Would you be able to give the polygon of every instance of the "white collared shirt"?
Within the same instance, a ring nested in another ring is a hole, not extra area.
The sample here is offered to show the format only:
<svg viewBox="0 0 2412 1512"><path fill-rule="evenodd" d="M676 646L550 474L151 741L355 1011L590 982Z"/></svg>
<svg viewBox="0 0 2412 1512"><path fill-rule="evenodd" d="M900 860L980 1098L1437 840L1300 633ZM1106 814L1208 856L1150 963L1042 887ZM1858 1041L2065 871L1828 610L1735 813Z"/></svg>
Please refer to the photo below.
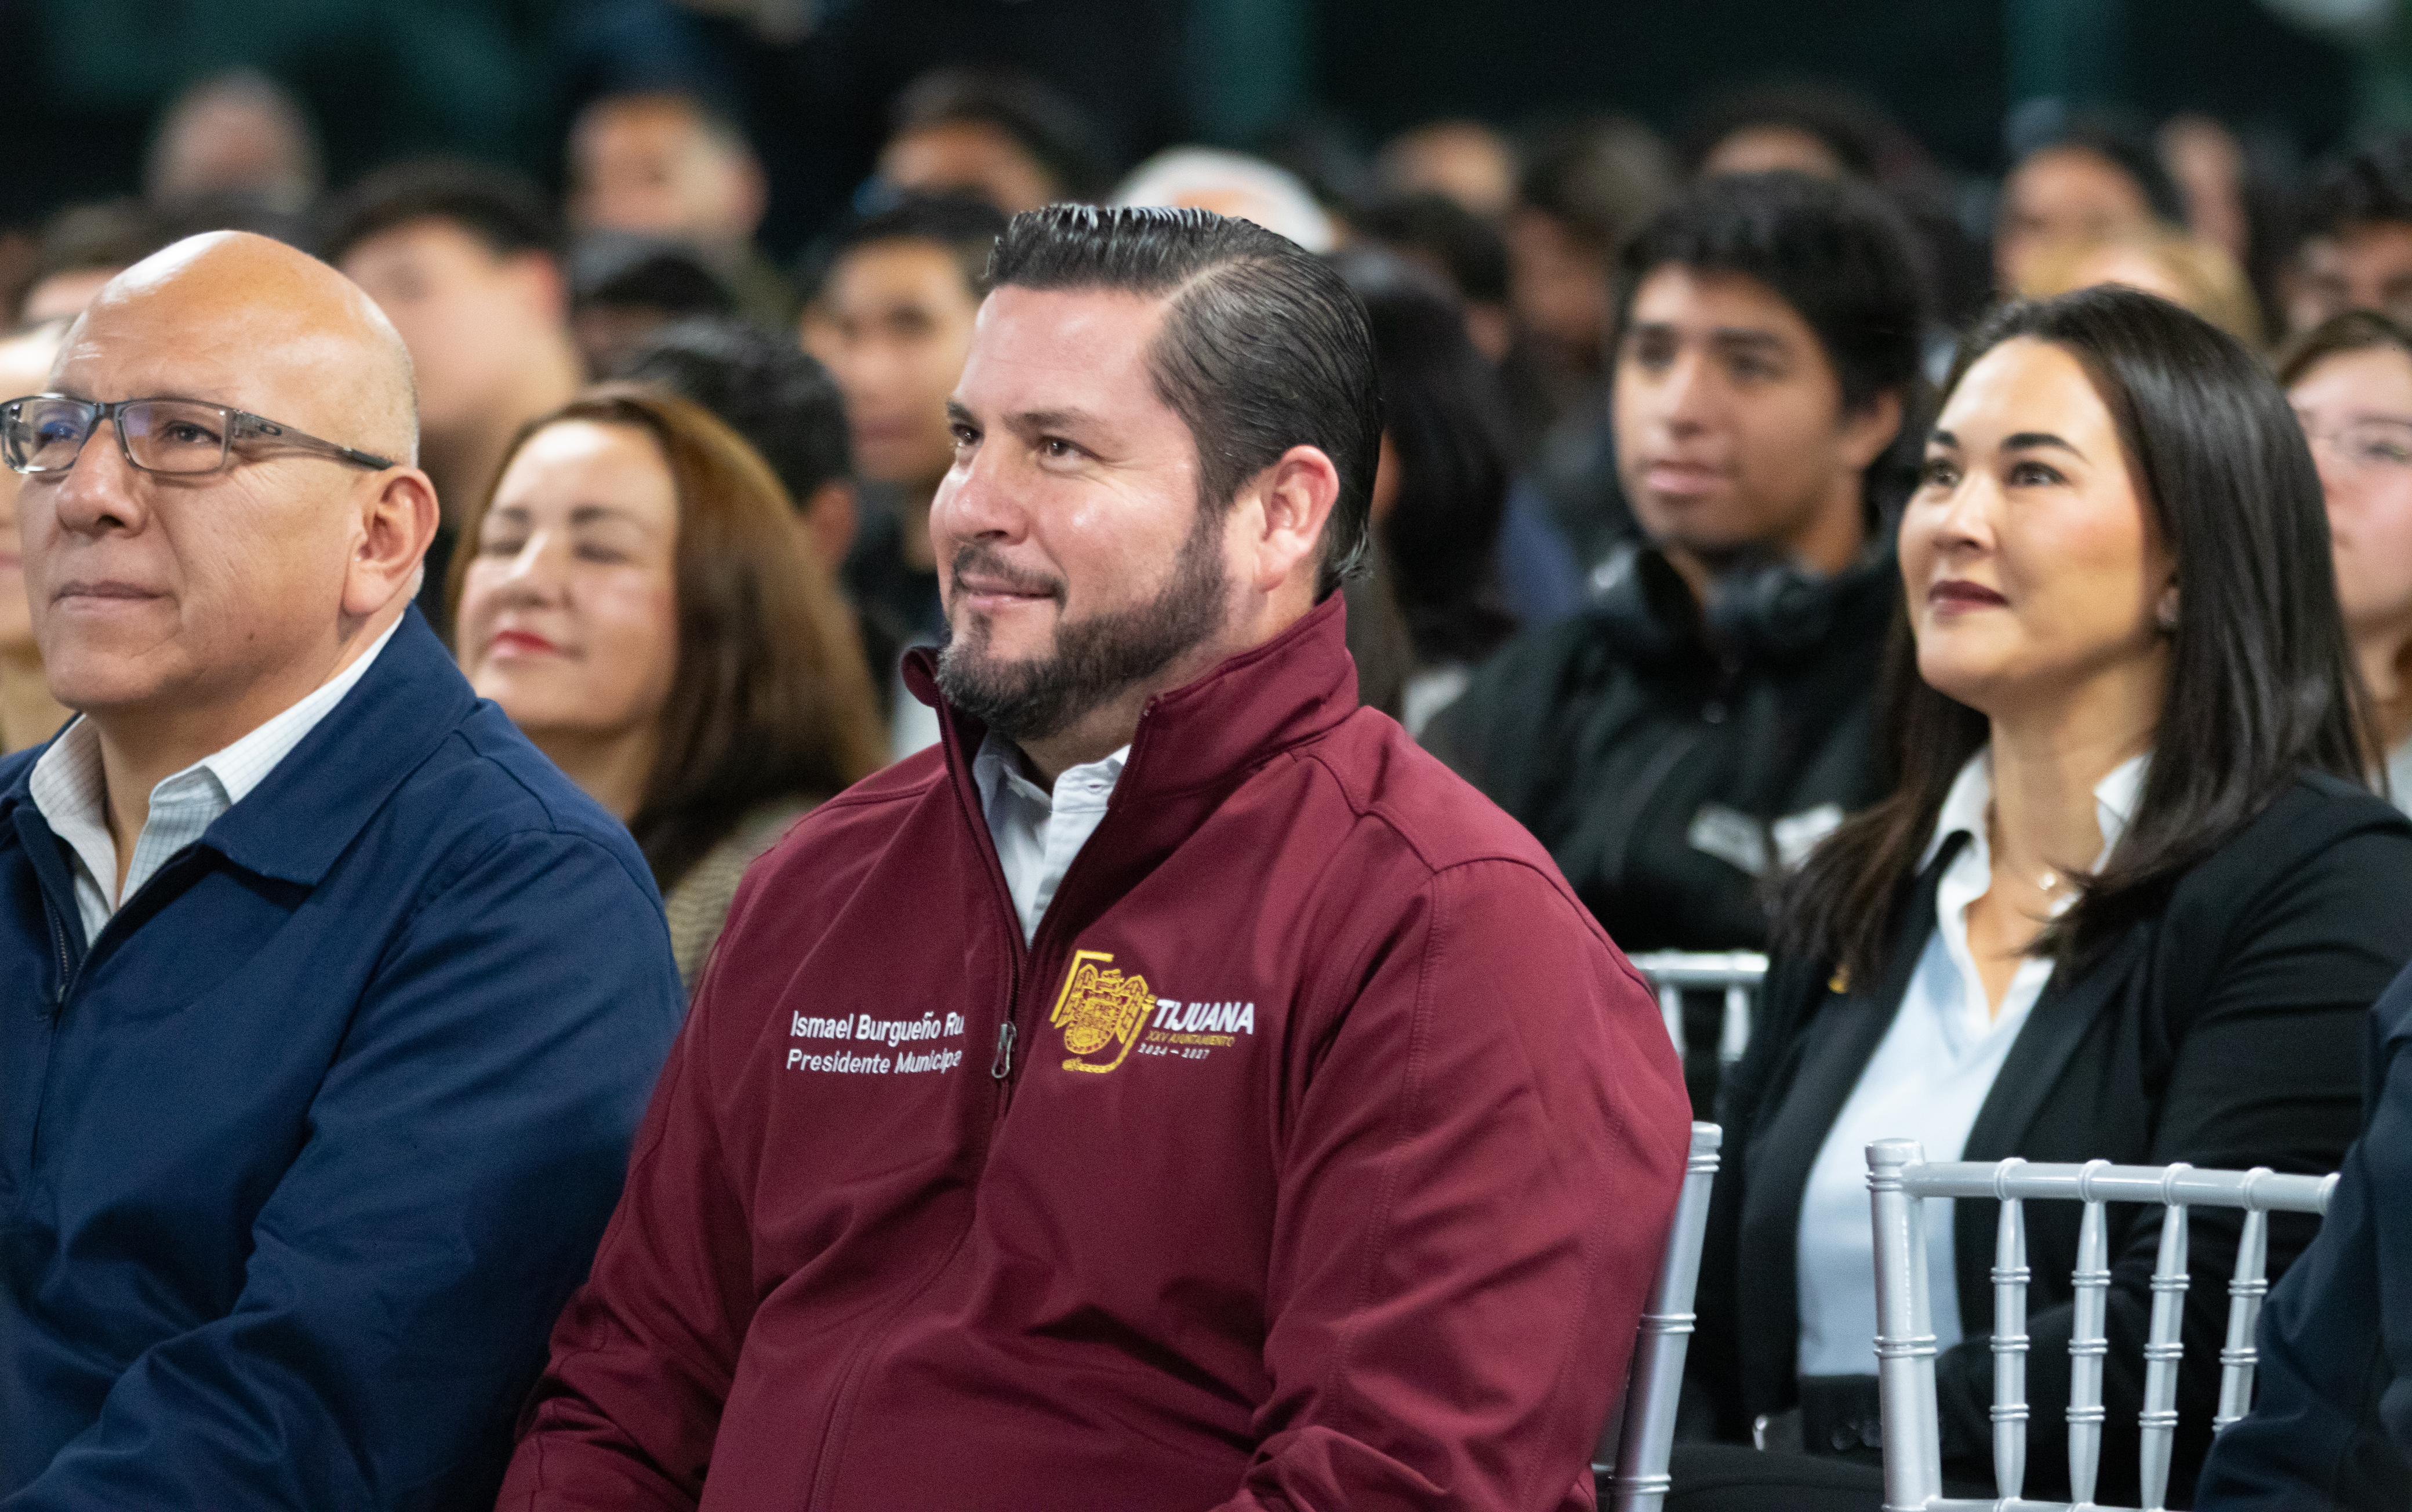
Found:
<svg viewBox="0 0 2412 1512"><path fill-rule="evenodd" d="M1129 753L1128 744L1097 761L1069 768L1057 780L1052 794L1024 775L1019 753L1011 743L991 734L976 756L973 770L983 810L1025 938L1029 943L1075 857L1101 822Z"/></svg>
<svg viewBox="0 0 2412 1512"><path fill-rule="evenodd" d="M2412 814L2412 739L2408 739L2390 754L2387 768L2391 797L2394 803L2402 810Z"/></svg>
<svg viewBox="0 0 2412 1512"><path fill-rule="evenodd" d="M1966 912L1991 887L1989 817L1993 800L1989 752L1979 752L1960 771L1940 811L1934 833L1919 862L1921 872L1954 833L1968 836L1937 882L1935 927L1922 951L1897 1013L1819 1150L1804 1195L1797 1238L1801 1331L1798 1373L1804 1376L1874 1373L1875 1320L1873 1240L1865 1157L1867 1144L1889 1137L1919 1139L1929 1161L1959 1160L1977 1115L2052 974L2051 960L2032 957L2021 962L1997 1012L1991 1007L1968 942ZM1940 1349L1961 1341L1949 1201L1931 1201L1925 1212L1933 1329ZM2102 846L2095 870L2106 863L2135 811L2150 758L2141 755L2112 770L2094 789ZM2055 903L2055 915L2074 900L2073 888Z"/></svg>
<svg viewBox="0 0 2412 1512"><path fill-rule="evenodd" d="M227 747L162 780L152 791L144 828L136 839L122 894L115 890L118 853L107 823L107 796L98 733L84 717L73 721L37 762L28 779L30 796L48 825L72 853L75 896L87 944L96 939L125 899L132 897L167 859L199 839L211 825L255 789L362 678L400 626L399 619L362 655L315 692Z"/></svg>

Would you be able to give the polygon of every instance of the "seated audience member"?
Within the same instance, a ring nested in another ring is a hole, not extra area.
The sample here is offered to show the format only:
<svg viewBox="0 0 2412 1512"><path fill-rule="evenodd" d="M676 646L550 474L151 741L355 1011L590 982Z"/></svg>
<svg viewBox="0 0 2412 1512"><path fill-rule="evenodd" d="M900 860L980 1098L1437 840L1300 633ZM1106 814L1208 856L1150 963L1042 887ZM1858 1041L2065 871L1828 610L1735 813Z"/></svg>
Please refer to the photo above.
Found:
<svg viewBox="0 0 2412 1512"><path fill-rule="evenodd" d="M1252 221L1315 253L1331 253L1340 242L1340 228L1301 175L1263 158L1218 148L1184 146L1166 150L1140 165L1114 191L1113 202L1122 206L1197 209Z"/></svg>
<svg viewBox="0 0 2412 1512"><path fill-rule="evenodd" d="M2326 498L2338 595L2356 661L2372 703L2377 765L2384 768L2392 798L2401 806L2412 806L2412 336L2384 316L2356 310L2332 318L2299 338L2280 356L2277 371L2313 449Z"/></svg>
<svg viewBox="0 0 2412 1512"><path fill-rule="evenodd" d="M1589 1512L1588 1452L1623 1375L1683 1169L1687 1111L1655 1005L1525 834L1357 701L1334 589L1362 549L1380 430L1373 353L1361 312L1330 267L1259 228L1199 213L1055 207L1013 221L952 408L961 449L934 509L954 637L940 657L915 656L916 687L945 710L946 741L815 811L749 877L658 1097L610 1239L557 1330L554 1367L527 1411L507 1506L822 1507L1419 1506Z"/></svg>
<svg viewBox="0 0 2412 1512"><path fill-rule="evenodd" d="M1464 307L1467 334L1487 360L1496 364L1506 360L1515 334L1510 306L1508 245L1495 226L1440 195L1423 194L1383 198L1358 209L1349 218L1352 242L1375 243L1419 264L1448 282Z"/></svg>
<svg viewBox="0 0 2412 1512"><path fill-rule="evenodd" d="M737 313L735 293L697 252L682 243L625 233L594 232L581 238L570 256L571 328L582 365L589 373L607 374L621 366L637 348L665 328L684 319L728 317Z"/></svg>
<svg viewBox="0 0 2412 1512"><path fill-rule="evenodd" d="M143 189L150 203L173 209L234 198L292 217L304 214L324 186L323 155L318 137L302 102L286 87L256 69L237 67L200 78L179 94L163 112L144 160Z"/></svg>
<svg viewBox="0 0 2412 1512"><path fill-rule="evenodd" d="M829 370L787 336L743 320L689 320L666 329L630 356L611 376L658 386L703 406L742 436L762 458L783 487L816 560L832 574L846 562L857 533L857 498L844 403Z"/></svg>
<svg viewBox="0 0 2412 1512"><path fill-rule="evenodd" d="M2096 285L2120 285L2161 297L2199 316L2254 350L2261 350L2266 335L2258 305L2242 269L2217 245L2191 235L2156 228L2065 247L2039 257L2024 295L2045 300Z"/></svg>
<svg viewBox="0 0 2412 1512"><path fill-rule="evenodd" d="M177 243L106 286L68 332L47 393L0 404L0 454L26 477L18 499L35 625L52 694L81 716L44 747L0 761L0 1063L14 1068L0 1185L0 1498L11 1507L412 1508L485 1505L505 1464L510 1411L541 1366L544 1324L586 1271L683 1005L654 889L628 836L473 693L410 602L437 509L416 451L406 349L372 301L325 265L265 238L223 232Z"/></svg>
<svg viewBox="0 0 2412 1512"><path fill-rule="evenodd" d="M1521 360L1509 369L1517 405L1530 415L1523 451L1530 452L1549 429L1572 417L1578 425L1589 423L1610 355L1603 346L1612 314L1615 262L1620 247L1670 198L1676 183L1673 162L1664 144L1647 128L1628 120L1607 118L1563 126L1545 135L1525 162L1517 203L1507 221L1511 302L1518 327Z"/></svg>
<svg viewBox="0 0 2412 1512"><path fill-rule="evenodd" d="M569 217L579 233L606 232L674 242L695 252L733 291L743 315L782 327L794 319L794 298L786 279L760 254L755 241L768 204L764 171L742 126L692 94L666 91L610 94L586 104L568 134Z"/></svg>
<svg viewBox="0 0 2412 1512"><path fill-rule="evenodd" d="M778 480L736 433L690 402L634 385L598 388L524 431L490 498L469 515L452 584L461 661L477 693L491 699L584 791L630 828L663 895L679 971L690 989L719 934L743 872L808 809L882 765L886 742L853 627L828 569L802 543Z"/></svg>
<svg viewBox="0 0 2412 1512"><path fill-rule="evenodd" d="M1400 133L1383 146L1374 164L1376 181L1387 195L1410 198L1440 197L1474 216L1494 224L1505 218L1516 204L1521 164L1514 145L1499 129L1479 121L1460 118L1430 122Z"/></svg>
<svg viewBox="0 0 2412 1512"><path fill-rule="evenodd" d="M1581 617L1520 638L1477 672L1465 695L1426 730L1426 743L1539 837L1601 924L1627 948L1757 948L1766 936L1763 888L1850 811L1878 797L1870 703L1895 598L1890 521L1905 480L1896 445L1919 387L1921 298L1906 233L1871 189L1777 173L1701 181L1637 238L1625 255L1612 407L1625 487L1650 539L1625 549Z"/></svg>
<svg viewBox="0 0 2412 1512"><path fill-rule="evenodd" d="M1112 179L1095 125L1076 105L1034 76L1005 68L953 66L923 75L901 94L892 109L892 133L877 157L877 178L890 189L907 196L964 196L978 198L1007 215L1058 201L1088 201L1104 195Z"/></svg>
<svg viewBox="0 0 2412 1512"><path fill-rule="evenodd" d="M2335 597L2316 472L2281 394L2247 348L2165 301L2108 286L2003 311L1968 341L1899 530L1908 641L1887 673L1897 786L1822 844L1794 881L1749 1054L1725 1083L1726 1163L1713 1205L1693 1358L1725 1437L1807 1447L1819 1461L1711 1446L1678 1450L1676 1507L1877 1507L1875 1290L1864 1150L1877 1138L1915 1137L1930 1158L2333 1170L2355 1131L2364 1017L2412 951L2412 824L2366 789L2357 691ZM1991 1484L1993 1203L1926 1207L1946 1476ZM2064 1498L2077 1204L2029 1210L2027 1495ZM2111 1207L2102 1499L2137 1505L2138 1413L2159 1209ZM2224 1308L2187 1311L2171 1491L2182 1505L2206 1452L2218 1391ZM2194 1296L2224 1299L2241 1214L2198 1210L2190 1226ZM2310 1223L2280 1217L2270 1225L2272 1273L2282 1273L2310 1236Z"/></svg>
<svg viewBox="0 0 2412 1512"><path fill-rule="evenodd" d="M2412 132L2401 132L2371 139L2329 162L2318 172L2300 212L2298 250L2287 276L2287 323L2290 333L2298 335L2348 309L2380 312L2400 325L2412 325Z"/></svg>
<svg viewBox="0 0 2412 1512"><path fill-rule="evenodd" d="M891 755L900 757L934 744L940 736L934 714L902 689L901 653L943 639L946 623L928 523L931 498L952 464L956 440L946 404L965 360L985 286L987 260L1007 218L983 201L961 198L909 199L839 230L802 322L802 344L833 375L844 397L857 472L865 488L867 522L844 572L863 624L864 643L892 721Z"/></svg>
<svg viewBox="0 0 2412 1512"><path fill-rule="evenodd" d="M572 337L563 238L552 210L536 187L503 170L463 163L430 161L397 165L360 182L333 208L322 255L367 290L407 342L416 374L426 468L444 511L419 607L445 632L443 588L463 512L490 491L510 441L526 422L566 403L583 381L582 365Z"/></svg>
<svg viewBox="0 0 2412 1512"><path fill-rule="evenodd" d="M2007 297L2032 293L2039 263L2053 254L2078 244L2184 227L2184 200L2150 144L2110 122L2081 120L2027 147L2004 181L1995 216L1993 253L1996 288Z"/></svg>
<svg viewBox="0 0 2412 1512"><path fill-rule="evenodd" d="M1464 688L1473 664L1488 656L1517 626L1513 608L1502 601L1495 567L1508 481L1508 424L1495 376L1466 338L1461 308L1439 283L1390 255L1359 250L1339 259L1341 274L1366 307L1383 399L1382 449L1372 492L1371 516L1384 574L1407 627L1413 663L1403 690L1402 721L1412 735Z"/></svg>
<svg viewBox="0 0 2412 1512"><path fill-rule="evenodd" d="M2361 1136L2345 1156L2341 1178L2316 1235L2268 1299L2258 1329L2258 1396L2251 1412L2214 1440L2193 1503L2199 1512L2376 1512L2412 1505L2412 1423L2403 1408L2412 1379L2412 1229L2406 1229L2406 1193L2412 1193L2412 971L2391 984L2369 1017Z"/></svg>
<svg viewBox="0 0 2412 1512"><path fill-rule="evenodd" d="M1689 174L1696 177L1787 170L1869 184L1885 194L1903 216L1919 246L1930 286L1930 351L1947 362L1957 334L1993 301L1993 279L1990 251L1968 234L1959 211L1960 188L1909 132L1871 97L1848 90L1815 83L1779 83L1744 89L1712 99L1684 134L1679 149Z"/></svg>
<svg viewBox="0 0 2412 1512"><path fill-rule="evenodd" d="M134 263L160 249L169 238L163 234L158 216L140 200L121 199L68 207L53 215L44 226L37 246L34 274L7 324L12 329L71 319L81 313L99 288Z"/></svg>
<svg viewBox="0 0 2412 1512"><path fill-rule="evenodd" d="M23 574L16 501L22 479L13 470L0 471L0 756L48 741L67 721L67 712L51 697L43 669ZM66 322L55 321L0 340L0 397L28 394L44 389Z"/></svg>

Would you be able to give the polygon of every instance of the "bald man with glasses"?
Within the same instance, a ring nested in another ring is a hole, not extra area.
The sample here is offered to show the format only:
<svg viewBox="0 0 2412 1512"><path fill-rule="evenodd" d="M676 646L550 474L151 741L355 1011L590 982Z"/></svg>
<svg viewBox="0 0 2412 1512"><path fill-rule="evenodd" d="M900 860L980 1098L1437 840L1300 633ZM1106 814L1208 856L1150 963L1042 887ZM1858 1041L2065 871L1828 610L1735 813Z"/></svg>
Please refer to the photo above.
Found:
<svg viewBox="0 0 2412 1512"><path fill-rule="evenodd" d="M0 761L0 1507L389 1508L470 1505L491 1499L552 1318L586 1270L684 1002L654 886L634 843L470 690L411 602L438 509L419 468L408 354L375 304L330 267L270 241L226 232L183 242L117 277L69 330L46 391L0 403L0 459L22 477L18 507L26 590L51 696L78 715L50 744Z"/></svg>

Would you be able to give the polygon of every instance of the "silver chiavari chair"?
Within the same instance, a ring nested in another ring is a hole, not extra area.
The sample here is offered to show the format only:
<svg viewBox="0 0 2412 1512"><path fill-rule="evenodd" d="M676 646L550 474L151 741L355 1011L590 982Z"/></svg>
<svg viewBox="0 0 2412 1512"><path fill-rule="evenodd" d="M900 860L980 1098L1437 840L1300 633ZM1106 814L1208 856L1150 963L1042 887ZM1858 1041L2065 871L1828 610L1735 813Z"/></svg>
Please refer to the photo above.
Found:
<svg viewBox="0 0 2412 1512"><path fill-rule="evenodd" d="M1623 1401L1601 1432L1592 1461L1596 1479L1610 1488L1605 1505L1611 1512L1658 1512L1670 1487L1669 1469L1684 1364L1695 1322L1694 1302L1713 1178L1720 1165L1721 1127L1697 1122L1692 1125L1686 1172L1653 1291L1640 1323Z"/></svg>
<svg viewBox="0 0 2412 1512"><path fill-rule="evenodd" d="M1687 1051L1683 1008L1685 991L1722 990L1724 1007L1717 1050L1720 1064L1730 1065L1742 1058L1749 1039L1757 1001L1766 973L1767 956L1752 951L1712 952L1665 951L1639 954L1629 959L1657 990L1663 1018L1679 1055Z"/></svg>
<svg viewBox="0 0 2412 1512"><path fill-rule="evenodd" d="M2338 1178L2196 1169L2184 1164L2164 1167L2029 1163L2020 1160L1927 1164L1914 1140L1890 1139L1868 1146L1878 1319L1875 1347L1881 1396L1886 1512L2062 1512L2093 1507L2105 1416L2102 1396L2110 1268L2104 1207L2110 1202L2162 1204L2164 1214L2154 1274L2143 1406L2140 1414L2141 1493L2147 1512L2165 1506L2174 1434L2187 1263L2189 1209L2203 1207L2240 1209L2245 1213L2232 1281L2215 1432L2249 1410L2257 1358L2254 1331L2265 1294L2269 1212L2324 1213ZM1998 1501L1944 1497L1923 1203L1929 1197L1996 1199L2001 1203L1993 1269L1993 1456ZM2025 1202L2051 1198L2083 1202L2074 1288L2068 1448L2072 1504L2022 1500L2028 1445Z"/></svg>

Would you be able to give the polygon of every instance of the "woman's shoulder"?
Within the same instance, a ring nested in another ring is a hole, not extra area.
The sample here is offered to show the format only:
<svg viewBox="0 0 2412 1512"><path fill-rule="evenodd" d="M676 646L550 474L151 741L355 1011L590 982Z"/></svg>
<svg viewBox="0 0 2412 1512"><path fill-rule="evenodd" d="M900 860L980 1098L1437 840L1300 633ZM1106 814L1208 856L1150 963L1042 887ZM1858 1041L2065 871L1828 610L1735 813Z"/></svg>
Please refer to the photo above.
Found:
<svg viewBox="0 0 2412 1512"><path fill-rule="evenodd" d="M692 985L695 974L724 924L747 869L780 840L799 819L816 806L816 799L802 795L782 795L745 811L728 832L696 862L664 896L665 912L681 974Z"/></svg>
<svg viewBox="0 0 2412 1512"><path fill-rule="evenodd" d="M2412 889L2412 822L2396 807L2364 786L2324 772L2304 770L2280 790L2264 808L2193 868L2180 888L2199 892L2258 895L2277 887L2297 885L2308 872L2363 873L2375 883L2391 882ZM2363 836L2367 844L2346 844Z"/></svg>

